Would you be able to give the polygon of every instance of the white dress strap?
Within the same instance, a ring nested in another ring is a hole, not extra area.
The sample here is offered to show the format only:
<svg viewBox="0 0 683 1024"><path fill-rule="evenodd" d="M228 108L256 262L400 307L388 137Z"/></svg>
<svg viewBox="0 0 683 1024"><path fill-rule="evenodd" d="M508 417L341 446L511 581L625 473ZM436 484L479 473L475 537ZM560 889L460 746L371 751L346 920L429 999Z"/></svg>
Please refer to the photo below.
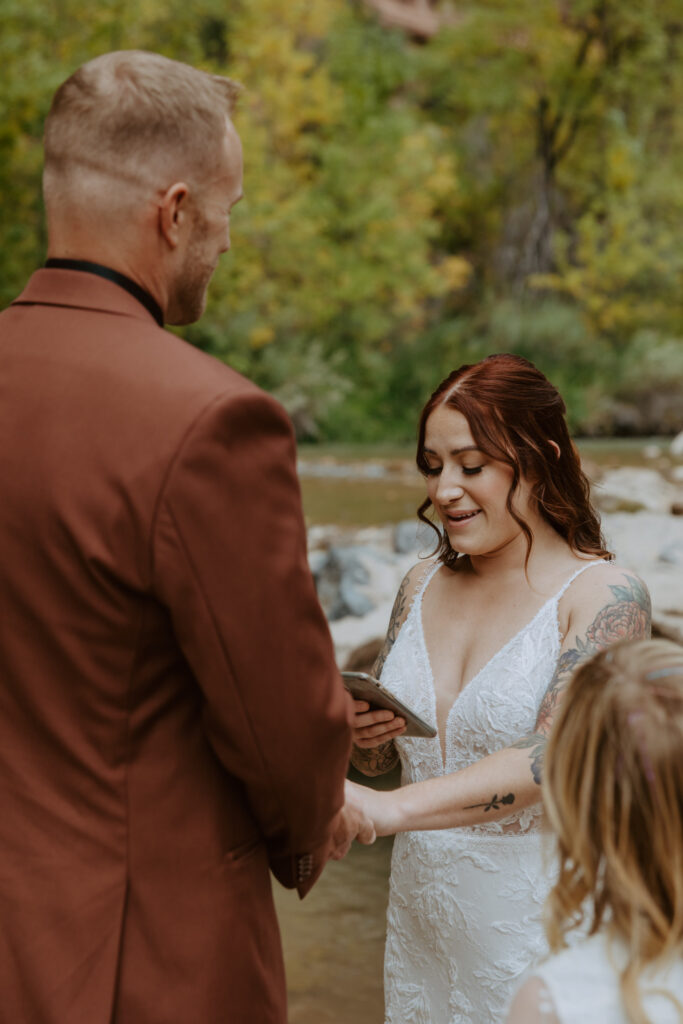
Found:
<svg viewBox="0 0 683 1024"><path fill-rule="evenodd" d="M436 573L441 567L443 563L437 560L434 564L426 566L419 578L416 590L413 599L413 604L420 602L429 584Z"/></svg>
<svg viewBox="0 0 683 1024"><path fill-rule="evenodd" d="M601 560L591 561L578 568L569 578L558 592L556 595L555 599L558 603L567 590L577 577L590 568L601 565L610 565L611 563L602 559Z"/></svg>
<svg viewBox="0 0 683 1024"><path fill-rule="evenodd" d="M433 564L427 564L419 575L415 591L411 597L406 618L421 614L422 598L431 580L441 566L442 562L438 561Z"/></svg>

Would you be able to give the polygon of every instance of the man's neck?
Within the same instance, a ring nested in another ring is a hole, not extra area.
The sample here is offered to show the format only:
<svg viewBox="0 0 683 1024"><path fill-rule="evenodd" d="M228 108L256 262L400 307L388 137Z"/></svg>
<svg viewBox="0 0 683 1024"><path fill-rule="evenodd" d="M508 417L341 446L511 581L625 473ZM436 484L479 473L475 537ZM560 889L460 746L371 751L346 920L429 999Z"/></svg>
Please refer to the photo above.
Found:
<svg viewBox="0 0 683 1024"><path fill-rule="evenodd" d="M77 259L69 257L58 257L50 256L44 266L49 269L62 269L89 273L107 280L111 281L131 294L146 308L160 326L164 326L164 319L163 312L158 302L147 290L126 274L100 263L89 260Z"/></svg>

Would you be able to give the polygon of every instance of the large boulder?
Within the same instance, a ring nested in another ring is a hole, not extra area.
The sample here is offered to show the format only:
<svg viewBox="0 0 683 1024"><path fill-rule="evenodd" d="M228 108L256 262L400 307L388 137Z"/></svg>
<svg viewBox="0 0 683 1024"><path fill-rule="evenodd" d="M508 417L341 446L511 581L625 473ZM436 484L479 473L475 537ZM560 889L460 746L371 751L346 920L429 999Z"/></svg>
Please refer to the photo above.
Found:
<svg viewBox="0 0 683 1024"><path fill-rule="evenodd" d="M310 559L320 601L330 623L346 617L363 618L380 605L392 602L401 579L401 571L391 554L376 547L357 544L331 547L323 559L319 554L312 555Z"/></svg>

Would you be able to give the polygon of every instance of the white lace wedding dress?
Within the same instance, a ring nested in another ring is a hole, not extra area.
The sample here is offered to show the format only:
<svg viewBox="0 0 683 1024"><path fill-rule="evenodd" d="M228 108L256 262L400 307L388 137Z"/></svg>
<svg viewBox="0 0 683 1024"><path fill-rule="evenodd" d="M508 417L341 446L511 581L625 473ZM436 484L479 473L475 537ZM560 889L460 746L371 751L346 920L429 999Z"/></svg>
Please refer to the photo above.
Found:
<svg viewBox="0 0 683 1024"><path fill-rule="evenodd" d="M474 827L397 834L393 850L385 961L386 1024L498 1024L521 975L547 951L539 913L552 881L548 846L539 830L538 808L513 813L504 820ZM463 690L451 708L446 724L446 764L442 758L440 738L398 738L403 785L457 771L532 732L543 695L554 674L561 646L557 603L576 575L603 561L584 564L515 637L505 644ZM435 693L422 624L422 597L435 571L449 571L436 564L419 589L382 672L382 684L431 723L436 724Z"/></svg>

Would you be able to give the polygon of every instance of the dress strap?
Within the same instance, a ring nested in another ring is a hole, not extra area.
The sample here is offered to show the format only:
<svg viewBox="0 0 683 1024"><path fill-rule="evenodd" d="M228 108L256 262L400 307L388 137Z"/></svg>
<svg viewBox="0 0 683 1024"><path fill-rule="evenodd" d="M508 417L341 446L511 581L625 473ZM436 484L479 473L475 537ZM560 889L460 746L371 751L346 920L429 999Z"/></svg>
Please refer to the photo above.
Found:
<svg viewBox="0 0 683 1024"><path fill-rule="evenodd" d="M418 580L416 589L412 603L415 604L421 603L423 595L436 572L441 568L442 564L439 560L433 564L425 567Z"/></svg>
<svg viewBox="0 0 683 1024"><path fill-rule="evenodd" d="M600 565L610 565L611 563L601 559L602 560L591 561L582 566L575 571L564 584L554 598L558 603L575 579L589 568Z"/></svg>

